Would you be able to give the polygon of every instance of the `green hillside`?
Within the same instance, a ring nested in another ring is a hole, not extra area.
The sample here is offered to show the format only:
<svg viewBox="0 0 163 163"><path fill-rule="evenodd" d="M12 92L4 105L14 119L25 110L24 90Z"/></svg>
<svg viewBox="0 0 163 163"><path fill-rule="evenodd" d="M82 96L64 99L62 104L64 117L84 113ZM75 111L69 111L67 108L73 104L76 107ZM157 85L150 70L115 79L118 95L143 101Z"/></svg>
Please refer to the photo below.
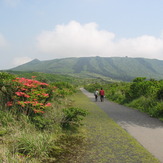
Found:
<svg viewBox="0 0 163 163"><path fill-rule="evenodd" d="M50 73L66 74L69 75L76 77L76 76L81 77L107 78L113 80L118 80L129 81L135 78L136 77L143 77L159 79L163 79L163 60L151 59L140 58L118 57L82 57L80 58L70 58L58 59L43 61L36 59L32 61L27 63L11 69L13 71L32 71Z"/></svg>

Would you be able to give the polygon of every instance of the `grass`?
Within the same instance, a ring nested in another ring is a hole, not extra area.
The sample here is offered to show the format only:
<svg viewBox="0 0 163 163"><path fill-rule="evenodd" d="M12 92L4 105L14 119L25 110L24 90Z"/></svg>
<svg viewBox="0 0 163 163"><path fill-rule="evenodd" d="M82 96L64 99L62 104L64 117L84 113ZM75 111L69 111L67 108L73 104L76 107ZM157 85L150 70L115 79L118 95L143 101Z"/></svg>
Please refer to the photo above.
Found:
<svg viewBox="0 0 163 163"><path fill-rule="evenodd" d="M77 107L84 108L89 111L89 114L84 121L84 124L83 129L85 129L87 133L87 144L85 147L85 151L78 156L78 162L85 163L89 162L94 163L108 163L106 162L113 163L139 163L137 162L146 163L158 163L159 161L152 155L131 136L123 129L106 115L96 104L90 101L85 95L81 94L81 92L78 92L74 97L74 101L75 101L74 105Z"/></svg>
<svg viewBox="0 0 163 163"><path fill-rule="evenodd" d="M77 160L77 154L82 152L81 143L83 148L85 147L85 141L84 132L81 130L74 131L72 130L63 130L60 125L61 121L63 117L61 110L71 104L72 102L69 100L64 99L61 104L56 105L52 110L47 111L46 115L49 120L53 119L53 123L45 127L48 127L44 130L40 130L30 121L28 117L22 115L18 117L17 116L5 111L0 111L0 163L39 163L43 162L50 163L50 162L65 163L69 162L70 159Z"/></svg>
<svg viewBox="0 0 163 163"><path fill-rule="evenodd" d="M7 112L0 112L0 163L39 163L44 162L51 163L49 162L64 163L131 163L158 163L159 161L155 158L145 149L132 137L107 116L107 115L84 95L79 91L75 95L71 96L69 100L62 106L58 106L58 109L54 109L54 111L47 114L49 119L54 118L57 126L50 126L49 130L41 131L37 130L34 125L30 123L29 119L27 117L23 116L18 120L9 113ZM67 106L67 105L84 109L88 110L89 113L83 122L83 126L77 131L62 131L58 125L62 116L59 112L60 108ZM74 101L69 103L69 102L70 99Z"/></svg>

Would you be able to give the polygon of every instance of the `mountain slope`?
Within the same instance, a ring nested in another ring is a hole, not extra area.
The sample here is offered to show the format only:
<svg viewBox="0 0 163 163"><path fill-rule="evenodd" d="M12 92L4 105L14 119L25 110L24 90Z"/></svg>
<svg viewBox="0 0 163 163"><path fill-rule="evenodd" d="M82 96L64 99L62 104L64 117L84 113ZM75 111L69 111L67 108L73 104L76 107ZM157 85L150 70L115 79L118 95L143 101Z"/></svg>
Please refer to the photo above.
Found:
<svg viewBox="0 0 163 163"><path fill-rule="evenodd" d="M67 74L75 76L79 76L102 77L108 77L114 79L120 80L129 81L136 77L143 77L159 79L163 79L163 62L162 60L150 59L140 58L118 57L83 57L79 58L71 58L57 59L45 61L40 61L36 59L32 61L14 68L10 70L17 71L33 71L51 73L56 73Z"/></svg>

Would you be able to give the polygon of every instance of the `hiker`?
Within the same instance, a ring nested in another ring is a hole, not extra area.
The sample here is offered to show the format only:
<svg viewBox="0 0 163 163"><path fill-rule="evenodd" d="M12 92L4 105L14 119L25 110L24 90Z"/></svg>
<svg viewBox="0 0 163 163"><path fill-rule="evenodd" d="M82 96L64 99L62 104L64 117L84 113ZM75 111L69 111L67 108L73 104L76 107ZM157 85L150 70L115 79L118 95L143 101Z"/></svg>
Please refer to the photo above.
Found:
<svg viewBox="0 0 163 163"><path fill-rule="evenodd" d="M99 92L100 95L100 99L102 103L104 101L104 97L105 93L103 89L104 88L101 88L100 93Z"/></svg>
<svg viewBox="0 0 163 163"><path fill-rule="evenodd" d="M94 91L95 101L99 100L98 99L99 91L96 89L95 93Z"/></svg>

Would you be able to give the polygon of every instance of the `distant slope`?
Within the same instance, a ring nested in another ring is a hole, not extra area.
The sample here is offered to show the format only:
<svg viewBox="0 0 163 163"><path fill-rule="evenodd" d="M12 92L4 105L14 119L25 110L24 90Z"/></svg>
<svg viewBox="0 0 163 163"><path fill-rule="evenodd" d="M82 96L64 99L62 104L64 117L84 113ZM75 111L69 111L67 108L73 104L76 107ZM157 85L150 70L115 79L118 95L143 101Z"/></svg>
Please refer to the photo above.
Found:
<svg viewBox="0 0 163 163"><path fill-rule="evenodd" d="M163 79L163 60L151 59L140 58L118 57L83 57L79 58L71 58L57 59L45 61L40 61L37 59L34 60L25 64L19 66L12 69L10 70L17 71L32 71L50 73L68 74L68 75L88 77L101 77L99 78L106 77L118 80L129 81L136 77L143 77L159 79Z"/></svg>

